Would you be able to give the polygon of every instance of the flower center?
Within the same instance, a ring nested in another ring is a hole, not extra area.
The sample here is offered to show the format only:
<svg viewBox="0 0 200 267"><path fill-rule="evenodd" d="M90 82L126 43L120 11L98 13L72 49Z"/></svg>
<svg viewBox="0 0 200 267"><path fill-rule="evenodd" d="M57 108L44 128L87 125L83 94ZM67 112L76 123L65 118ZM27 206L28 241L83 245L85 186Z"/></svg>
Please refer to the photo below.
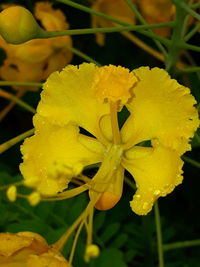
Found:
<svg viewBox="0 0 200 267"><path fill-rule="evenodd" d="M120 107L125 104L132 95L131 93L131 89L136 82L137 82L137 78L135 77L133 73L129 72L129 70L123 67L119 66L118 67L111 65L107 66L105 66L98 69L95 76L94 81L94 85L97 97L105 101L119 102L120 103Z"/></svg>

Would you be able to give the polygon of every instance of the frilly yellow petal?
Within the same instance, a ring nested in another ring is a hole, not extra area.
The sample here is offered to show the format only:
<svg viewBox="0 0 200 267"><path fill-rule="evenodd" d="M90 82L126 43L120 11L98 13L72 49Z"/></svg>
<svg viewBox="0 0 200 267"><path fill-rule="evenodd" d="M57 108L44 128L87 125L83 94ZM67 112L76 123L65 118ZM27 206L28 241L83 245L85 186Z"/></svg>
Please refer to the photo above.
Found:
<svg viewBox="0 0 200 267"><path fill-rule="evenodd" d="M27 263L27 267L47 267L45 266L52 267L70 267L70 265L68 264L66 259L57 251L50 250L46 253L44 253L40 255L30 255L28 258Z"/></svg>
<svg viewBox="0 0 200 267"><path fill-rule="evenodd" d="M93 86L94 77L98 68L98 67L91 63L82 63L79 67L70 65L64 68L60 73L56 72L51 74L44 85L44 89L41 95L41 100L36 111L40 114L56 125L60 125L61 126L66 125L70 122L74 123L80 126L88 131L97 137L99 136L99 122L100 118L106 114L109 114L109 105L106 103L104 103L96 97L95 92Z"/></svg>
<svg viewBox="0 0 200 267"><path fill-rule="evenodd" d="M50 124L46 119L39 116L38 114L34 116L35 135L25 140L25 141L21 148L24 162L20 165L20 169L24 177L26 184L35 188L43 195L53 195L65 189L73 176L78 175L77 170L81 172L84 166L96 163L102 161L103 146L94 139L89 137L85 137L84 140L79 133L78 127L71 125L60 127L59 126Z"/></svg>
<svg viewBox="0 0 200 267"><path fill-rule="evenodd" d="M166 71L158 68L149 69L148 67L142 67L134 71L139 81L133 89L134 96L127 106L131 114L131 115L126 122L122 130L122 136L124 143L131 139L134 144L146 140L158 139L157 142L167 147L178 150L183 153L191 148L188 144L189 140L193 135L199 124L198 114L197 110L194 106L196 102L189 89L181 85L169 76Z"/></svg>
<svg viewBox="0 0 200 267"><path fill-rule="evenodd" d="M176 186L182 182L182 168L183 162L177 152L171 149L160 146L147 148L137 146L132 149L126 152L125 157L122 163L125 168L131 173L135 180L137 189L132 201L130 203L131 207L136 214L141 215L145 215L151 210L154 203L157 198L161 196L165 196L173 191Z"/></svg>

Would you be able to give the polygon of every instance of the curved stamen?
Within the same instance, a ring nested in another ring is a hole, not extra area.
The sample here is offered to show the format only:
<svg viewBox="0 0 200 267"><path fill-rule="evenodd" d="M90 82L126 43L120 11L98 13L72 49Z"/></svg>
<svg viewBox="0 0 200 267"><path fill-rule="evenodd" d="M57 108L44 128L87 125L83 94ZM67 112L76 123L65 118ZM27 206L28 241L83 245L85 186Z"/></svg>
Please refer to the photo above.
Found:
<svg viewBox="0 0 200 267"><path fill-rule="evenodd" d="M121 144L121 137L119 129L117 114L117 102L115 102L111 101L110 104L110 110L111 122L113 137L113 143L116 144Z"/></svg>

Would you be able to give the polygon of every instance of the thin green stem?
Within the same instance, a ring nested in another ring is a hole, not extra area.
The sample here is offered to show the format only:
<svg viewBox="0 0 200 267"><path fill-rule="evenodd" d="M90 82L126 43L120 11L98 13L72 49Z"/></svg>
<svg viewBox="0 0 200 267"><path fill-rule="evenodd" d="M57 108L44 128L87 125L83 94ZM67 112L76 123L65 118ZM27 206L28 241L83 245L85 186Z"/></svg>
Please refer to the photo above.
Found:
<svg viewBox="0 0 200 267"><path fill-rule="evenodd" d="M76 56L77 55L87 61L95 64L98 66L101 66L101 64L86 54L79 50L75 48L70 46L66 46L66 48L73 52Z"/></svg>
<svg viewBox="0 0 200 267"><path fill-rule="evenodd" d="M164 267L164 255L163 251L162 236L161 226L159 210L158 203L158 202L157 200L154 206L155 219L156 225L157 241L158 256L159 262L159 267Z"/></svg>
<svg viewBox="0 0 200 267"><path fill-rule="evenodd" d="M22 100L15 96L11 94L0 89L0 97L3 97L10 100L14 102L26 110L34 114L37 111L34 108Z"/></svg>
<svg viewBox="0 0 200 267"><path fill-rule="evenodd" d="M32 129L30 130L25 132L21 134L16 137L15 137L0 145L0 154L2 153L13 146L14 145L20 142L34 133L34 129Z"/></svg>
<svg viewBox="0 0 200 267"><path fill-rule="evenodd" d="M81 5L69 0L57 0L57 1L68 5L81 10L88 13L96 15L113 22L123 26L133 26L128 24L103 13L87 7L83 5ZM159 41L168 46L170 41L155 34L149 32L143 31L140 29L140 33L147 36L151 38ZM162 26L165 27L173 27L175 23L171 22L166 22L168 23ZM139 25L134 27L141 27L147 26L146 27L142 29L147 29L152 28L151 25ZM154 28L156 26L153 26L153 27ZM160 24L156 24L158 25L160 25ZM137 28L133 29L134 30ZM44 37L39 37L42 38ZM138 29L139 32L139 28Z"/></svg>
<svg viewBox="0 0 200 267"><path fill-rule="evenodd" d="M179 49L181 48L194 51L200 52L200 47L198 46L188 44L184 42L179 42L177 46Z"/></svg>
<svg viewBox="0 0 200 267"><path fill-rule="evenodd" d="M113 22L118 24L121 25L126 26L130 24L128 24L110 16L103 13L87 7L83 5L77 3L73 1L67 0L57 0L57 2L63 3L70 6L83 11L90 14L96 15Z"/></svg>
<svg viewBox="0 0 200 267"><path fill-rule="evenodd" d="M200 71L200 67L187 67L189 68L179 69L180 72L188 72L186 73L195 72L199 72Z"/></svg>
<svg viewBox="0 0 200 267"><path fill-rule="evenodd" d="M128 5L138 19L143 25L147 25L148 24L141 14L138 10L135 4L129 0L124 0ZM166 58L167 54L166 50L163 46L160 41L156 40L153 41L155 42L157 46ZM152 33L152 30L150 29L147 30Z"/></svg>
<svg viewBox="0 0 200 267"><path fill-rule="evenodd" d="M164 23L147 25L132 25L116 27L95 28L77 29L73 30L53 31L43 31L39 36L38 34L37 38L49 38L62 36L69 35L75 35L92 34L100 32L101 33L107 33L127 31L135 31L152 38L155 38L167 45L169 45L170 41L165 38L163 38L152 33L143 30L145 30L151 28L157 28L166 27L171 27L175 24L172 22L168 22Z"/></svg>
<svg viewBox="0 0 200 267"><path fill-rule="evenodd" d="M0 81L0 86L16 86L14 85L19 86L27 86L40 87L44 84L43 83L33 82L27 82L11 81Z"/></svg>
<svg viewBox="0 0 200 267"><path fill-rule="evenodd" d="M132 189L136 190L136 187L134 183L130 181L130 179L129 178L125 176L124 179L125 183L131 187Z"/></svg>
<svg viewBox="0 0 200 267"><path fill-rule="evenodd" d="M196 4L192 4L190 7L190 8L195 9L199 8L200 7L200 3L194 3Z"/></svg>
<svg viewBox="0 0 200 267"><path fill-rule="evenodd" d="M170 243L172 244L164 244L163 247L164 251L166 251L175 249L188 248L186 247L200 246L200 239L198 239L196 240L185 241Z"/></svg>
<svg viewBox="0 0 200 267"><path fill-rule="evenodd" d="M195 28L194 26L193 28L186 36L185 34L184 41L186 42L190 39L191 39L192 36L197 33L197 32L200 28L200 23L196 25L195 24Z"/></svg>
<svg viewBox="0 0 200 267"><path fill-rule="evenodd" d="M200 20L200 14L199 14L196 12L191 8L183 1L178 0L174 0L174 3L182 9L191 15L198 20Z"/></svg>
<svg viewBox="0 0 200 267"><path fill-rule="evenodd" d="M182 156L182 159L186 162L198 168L200 168L200 163L186 156Z"/></svg>
<svg viewBox="0 0 200 267"><path fill-rule="evenodd" d="M179 48L183 48L183 42L182 35L185 17L186 17L187 13L182 10L177 3L178 1L174 0L174 3L177 4L176 7L176 14L175 21L176 27L174 27L172 35L171 42L169 49L168 57L166 59L166 69L168 72L174 70L175 68L178 56L181 52L181 49Z"/></svg>

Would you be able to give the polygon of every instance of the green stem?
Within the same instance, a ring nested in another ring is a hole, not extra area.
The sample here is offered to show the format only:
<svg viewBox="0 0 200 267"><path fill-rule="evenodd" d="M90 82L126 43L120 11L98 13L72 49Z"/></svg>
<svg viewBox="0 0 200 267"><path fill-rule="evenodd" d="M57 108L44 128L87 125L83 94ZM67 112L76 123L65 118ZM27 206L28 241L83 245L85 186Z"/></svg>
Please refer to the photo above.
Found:
<svg viewBox="0 0 200 267"><path fill-rule="evenodd" d="M128 24L103 13L79 4L69 0L57 0L57 1L68 5L81 10L85 12L99 16L110 21L118 24L124 26L133 26ZM168 40L157 35L149 32L143 31L141 29L140 33L147 36L151 38L159 41L166 45L169 45L169 40ZM167 22L167 24L166 25L164 22L163 27L173 27L175 23L171 22ZM145 29L153 28L150 26L152 25L141 25L137 26L134 27L145 26L146 26ZM159 25L161 24L156 24ZM42 38L44 37L39 37ZM155 23L154 25L156 25Z"/></svg>
<svg viewBox="0 0 200 267"><path fill-rule="evenodd" d="M92 58L81 51L75 48L70 46L66 46L66 48L73 52L74 54L79 56L80 57L89 62L91 62L97 65L97 66L101 66L101 64Z"/></svg>
<svg viewBox="0 0 200 267"><path fill-rule="evenodd" d="M186 36L185 34L184 41L186 42L195 34L196 34L200 27L200 24L198 24L194 27L193 28Z"/></svg>
<svg viewBox="0 0 200 267"><path fill-rule="evenodd" d="M200 246L200 239L196 239L198 240L184 241L180 242L176 242L169 244L164 244L163 247L164 251L166 251L174 249L186 248L187 247Z"/></svg>
<svg viewBox="0 0 200 267"><path fill-rule="evenodd" d="M125 183L131 187L132 189L136 190L136 187L134 183L130 181L128 177L125 176L124 179Z"/></svg>
<svg viewBox="0 0 200 267"><path fill-rule="evenodd" d="M22 100L15 96L9 93L5 92L4 91L0 89L0 98L1 96L14 102L26 110L29 111L34 114L37 111L34 108Z"/></svg>
<svg viewBox="0 0 200 267"><path fill-rule="evenodd" d="M188 72L186 73L195 72L199 72L200 71L200 67L187 67L189 68L179 69L180 72Z"/></svg>
<svg viewBox="0 0 200 267"><path fill-rule="evenodd" d="M85 12L91 14L99 16L107 20L111 21L120 25L121 25L125 26L130 25L128 24L110 16L103 13L87 7L83 5L77 3L73 1L67 0L57 0L57 2L63 3L70 6Z"/></svg>
<svg viewBox="0 0 200 267"><path fill-rule="evenodd" d="M148 24L141 14L138 10L135 4L129 0L124 0L128 5L138 19L143 25L147 25ZM156 40L153 41L155 42L157 46L166 58L167 54L166 50L163 46L160 41ZM147 30L152 33L152 30L150 29Z"/></svg>
<svg viewBox="0 0 200 267"><path fill-rule="evenodd" d="M174 0L174 3L186 12L188 13L198 20L200 20L200 15L191 8L183 1L181 0L182 1L178 0Z"/></svg>
<svg viewBox="0 0 200 267"><path fill-rule="evenodd" d="M161 226L159 210L158 203L158 202L157 200L154 206L155 220L156 224L157 240L158 257L159 261L159 267L164 267L164 255L163 251L162 236Z"/></svg>
<svg viewBox="0 0 200 267"><path fill-rule="evenodd" d="M94 34L99 32L102 33L110 33L114 32L131 31L135 31L152 38L155 38L167 45L169 45L170 41L165 38L163 38L152 33L143 30L154 28L171 27L174 25L174 22L167 22L165 23L146 25L132 25L116 27L95 28L79 29L72 30L54 31L44 31L38 35L37 34L37 38L42 38L40 39L47 38L57 37L61 36L72 35Z"/></svg>
<svg viewBox="0 0 200 267"><path fill-rule="evenodd" d="M184 42L179 42L177 46L179 49L181 48L194 51L200 52L200 47L198 46L188 44Z"/></svg>
<svg viewBox="0 0 200 267"><path fill-rule="evenodd" d="M191 4L190 8L195 9L196 9L200 7L200 3L196 3L192 5Z"/></svg>
<svg viewBox="0 0 200 267"><path fill-rule="evenodd" d="M10 81L0 81L0 86L16 86L14 85L19 86L27 86L40 87L44 84L43 83L33 82L26 82Z"/></svg>
<svg viewBox="0 0 200 267"><path fill-rule="evenodd" d="M187 14L187 13L182 10L177 3L180 0L174 0L174 2L176 5L176 12L175 23L176 27L174 27L172 35L171 44L170 44L168 57L166 59L166 69L168 72L174 69L175 68L178 56L180 54L183 42L182 38L182 34L184 23L185 18Z"/></svg>
<svg viewBox="0 0 200 267"><path fill-rule="evenodd" d="M34 129L32 129L30 130L25 132L21 134L16 137L15 137L0 145L0 154L2 153L13 146L14 145L25 139L27 137L28 137L34 133Z"/></svg>
<svg viewBox="0 0 200 267"><path fill-rule="evenodd" d="M200 163L186 156L182 156L182 159L186 162L198 168L200 168Z"/></svg>

